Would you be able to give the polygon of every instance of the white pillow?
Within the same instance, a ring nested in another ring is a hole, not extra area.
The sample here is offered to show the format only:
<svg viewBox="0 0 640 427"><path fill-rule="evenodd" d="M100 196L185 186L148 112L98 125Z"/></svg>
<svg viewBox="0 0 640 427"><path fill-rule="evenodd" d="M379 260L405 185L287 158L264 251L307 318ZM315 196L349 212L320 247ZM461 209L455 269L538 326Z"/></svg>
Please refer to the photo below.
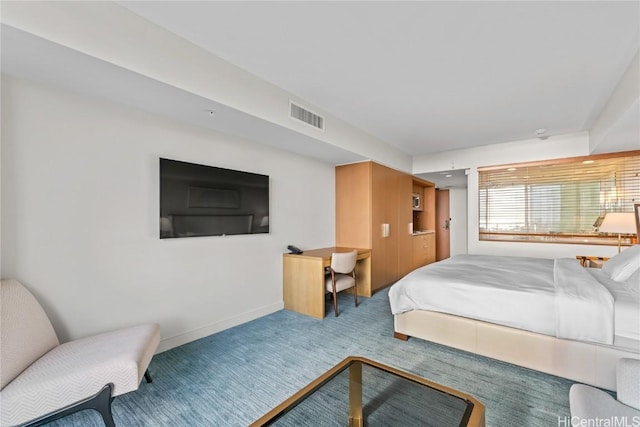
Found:
<svg viewBox="0 0 640 427"><path fill-rule="evenodd" d="M613 280L623 282L630 278L640 267L640 245L635 245L630 247L613 257L603 264L602 270L606 274Z"/></svg>

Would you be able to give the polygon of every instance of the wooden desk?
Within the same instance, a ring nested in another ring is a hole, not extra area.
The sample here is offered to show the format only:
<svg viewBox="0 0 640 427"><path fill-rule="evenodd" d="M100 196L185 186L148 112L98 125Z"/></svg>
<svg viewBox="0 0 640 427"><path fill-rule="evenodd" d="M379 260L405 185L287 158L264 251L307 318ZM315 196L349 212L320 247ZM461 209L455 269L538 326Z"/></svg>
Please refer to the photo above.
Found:
<svg viewBox="0 0 640 427"><path fill-rule="evenodd" d="M580 264L584 267L598 268L602 268L603 263L605 262L610 258L606 257L588 256L583 256L579 255L575 257L580 261Z"/></svg>
<svg viewBox="0 0 640 427"><path fill-rule="evenodd" d="M284 305L286 309L321 319L325 317L325 267L330 266L332 253L349 252L356 248L336 247L330 247L305 251L298 255L287 253L283 255L283 283ZM358 249L358 255L356 269L356 275L358 295L371 297L371 251L367 249Z"/></svg>

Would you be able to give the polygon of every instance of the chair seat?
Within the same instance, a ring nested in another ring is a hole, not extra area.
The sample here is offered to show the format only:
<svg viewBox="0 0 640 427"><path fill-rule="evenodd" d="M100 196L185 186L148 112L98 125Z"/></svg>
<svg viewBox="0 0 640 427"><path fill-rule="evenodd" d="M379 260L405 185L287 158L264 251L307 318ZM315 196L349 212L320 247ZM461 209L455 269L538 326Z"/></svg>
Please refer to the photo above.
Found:
<svg viewBox="0 0 640 427"><path fill-rule="evenodd" d="M55 347L37 360L3 389L0 393L0 425L15 425L31 420L82 400L95 394L108 383L114 383L113 396L136 390L159 343L160 336L158 324L145 324L72 341Z"/></svg>
<svg viewBox="0 0 640 427"><path fill-rule="evenodd" d="M336 274L336 292L340 292L346 289L349 289L355 285L355 280L351 276L339 274ZM325 285L327 292L333 292L333 288L331 276L329 275L325 281Z"/></svg>

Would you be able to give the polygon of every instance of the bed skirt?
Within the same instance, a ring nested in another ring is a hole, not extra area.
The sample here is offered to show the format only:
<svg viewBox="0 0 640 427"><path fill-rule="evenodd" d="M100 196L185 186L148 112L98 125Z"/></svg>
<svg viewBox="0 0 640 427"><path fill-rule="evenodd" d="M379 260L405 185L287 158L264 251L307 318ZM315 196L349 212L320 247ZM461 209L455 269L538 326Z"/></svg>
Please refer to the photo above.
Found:
<svg viewBox="0 0 640 427"><path fill-rule="evenodd" d="M640 341L616 337L614 346L568 340L452 315L430 311L414 310L394 316L395 334L399 339L404 336L419 338L524 367L613 391L616 391L616 364L618 359L623 358L640 359Z"/></svg>

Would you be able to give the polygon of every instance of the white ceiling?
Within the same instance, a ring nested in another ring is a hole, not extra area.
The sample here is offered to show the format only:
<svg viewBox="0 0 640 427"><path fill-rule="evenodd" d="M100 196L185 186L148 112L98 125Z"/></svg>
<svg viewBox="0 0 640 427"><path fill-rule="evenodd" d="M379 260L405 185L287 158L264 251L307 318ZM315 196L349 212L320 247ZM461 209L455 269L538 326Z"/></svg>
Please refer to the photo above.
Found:
<svg viewBox="0 0 640 427"><path fill-rule="evenodd" d="M226 60L282 88L412 155L532 138L535 129L544 128L552 135L588 130L597 117L639 46L640 30L640 2L577 1L443 2L305 2L121 1L121 5Z"/></svg>
<svg viewBox="0 0 640 427"><path fill-rule="evenodd" d="M416 174L421 178L431 182L435 184L436 188L440 189L463 188L468 188L467 170L463 169L457 169L455 170L450 170L426 173Z"/></svg>

